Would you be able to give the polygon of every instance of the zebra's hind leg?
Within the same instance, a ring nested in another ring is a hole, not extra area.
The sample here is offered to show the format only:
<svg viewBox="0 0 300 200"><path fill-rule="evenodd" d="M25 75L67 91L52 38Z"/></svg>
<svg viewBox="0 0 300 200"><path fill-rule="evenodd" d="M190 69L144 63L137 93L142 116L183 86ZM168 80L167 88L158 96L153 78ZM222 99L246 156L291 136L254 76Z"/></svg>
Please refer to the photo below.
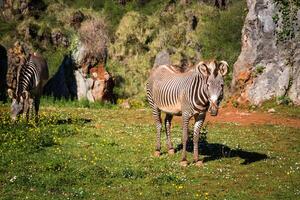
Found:
<svg viewBox="0 0 300 200"><path fill-rule="evenodd" d="M154 156L158 157L160 156L161 144L161 133L162 127L161 112L158 108L154 107L153 108L153 115L156 125L157 132L157 136L156 140L157 140L156 146L156 150L154 154Z"/></svg>
<svg viewBox="0 0 300 200"><path fill-rule="evenodd" d="M168 152L171 156L172 155L175 153L171 139L171 123L173 116L173 115L167 113L165 119L166 134L166 138L168 147Z"/></svg>
<svg viewBox="0 0 300 200"><path fill-rule="evenodd" d="M200 160L199 162L199 151L198 147L199 143L199 134L202 126L205 119L205 113L200 113L200 114L195 116L195 120L194 131L193 138L194 154L194 163L198 166L202 166L203 164L204 163Z"/></svg>

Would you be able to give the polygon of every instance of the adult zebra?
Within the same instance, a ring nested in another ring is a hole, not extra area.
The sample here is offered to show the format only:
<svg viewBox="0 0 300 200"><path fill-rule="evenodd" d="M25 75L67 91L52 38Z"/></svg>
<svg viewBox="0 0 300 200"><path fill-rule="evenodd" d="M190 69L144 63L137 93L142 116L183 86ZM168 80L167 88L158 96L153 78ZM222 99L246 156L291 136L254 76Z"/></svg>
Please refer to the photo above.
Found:
<svg viewBox="0 0 300 200"><path fill-rule="evenodd" d="M49 73L47 64L45 59L38 54L34 53L33 55L30 55L29 59L26 64L22 66L18 74L17 85L16 91L8 91L8 92L12 99L11 112L11 117L14 122L17 116L22 113L25 115L27 120L29 119L29 115L34 103L36 119L37 122L41 94L42 94L43 87L46 83L49 77Z"/></svg>
<svg viewBox="0 0 300 200"><path fill-rule="evenodd" d="M183 73L178 72L171 66L163 65L153 68L147 83L147 97L153 112L153 116L156 122L157 134L157 141L155 155L159 157L161 146L160 140L162 127L161 112L162 111L166 113L165 122L167 141L169 152L169 154L174 154L174 150L170 134L171 122L173 115L182 115L183 131L182 141L183 145L182 158L181 165L186 166L188 163L186 157L186 147L188 136L188 127L189 121L193 116L195 120L193 140L194 148L194 161L197 165L201 165L203 161L199 161L198 150L199 133L205 118L206 112L209 111L211 115L215 116L218 112L218 106L223 97L224 76L226 75L228 66L227 62L223 61L217 62L213 60L212 61L200 62L195 67L190 69Z"/></svg>

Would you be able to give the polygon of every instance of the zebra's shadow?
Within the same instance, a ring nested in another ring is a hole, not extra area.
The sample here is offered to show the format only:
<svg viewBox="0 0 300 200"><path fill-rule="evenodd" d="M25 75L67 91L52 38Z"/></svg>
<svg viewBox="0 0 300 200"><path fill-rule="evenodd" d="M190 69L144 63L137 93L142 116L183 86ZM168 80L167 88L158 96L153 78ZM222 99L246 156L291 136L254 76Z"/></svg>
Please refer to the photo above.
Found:
<svg viewBox="0 0 300 200"><path fill-rule="evenodd" d="M207 162L224 158L227 158L238 157L245 160L240 164L245 165L246 165L259 161L264 160L270 158L265 154L254 152L247 151L240 149L235 149L231 148L226 145L217 143L209 143L206 141L203 141L199 142L199 154L204 156L203 162ZM189 152L193 152L193 143L192 138L189 138L187 144L187 151ZM181 151L183 147L181 143L175 148L175 152Z"/></svg>

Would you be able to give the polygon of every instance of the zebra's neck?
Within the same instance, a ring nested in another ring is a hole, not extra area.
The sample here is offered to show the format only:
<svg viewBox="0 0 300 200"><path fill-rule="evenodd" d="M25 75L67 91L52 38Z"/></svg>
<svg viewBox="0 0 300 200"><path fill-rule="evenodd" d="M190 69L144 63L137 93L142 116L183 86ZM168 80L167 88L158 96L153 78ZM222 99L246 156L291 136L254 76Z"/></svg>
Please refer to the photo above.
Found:
<svg viewBox="0 0 300 200"><path fill-rule="evenodd" d="M202 110L204 109L208 106L209 100L208 102L207 85L207 78L200 74L196 74L193 79L192 82L190 90L188 90L192 92L192 94L188 96L190 96L191 100L190 100L194 109L198 110Z"/></svg>

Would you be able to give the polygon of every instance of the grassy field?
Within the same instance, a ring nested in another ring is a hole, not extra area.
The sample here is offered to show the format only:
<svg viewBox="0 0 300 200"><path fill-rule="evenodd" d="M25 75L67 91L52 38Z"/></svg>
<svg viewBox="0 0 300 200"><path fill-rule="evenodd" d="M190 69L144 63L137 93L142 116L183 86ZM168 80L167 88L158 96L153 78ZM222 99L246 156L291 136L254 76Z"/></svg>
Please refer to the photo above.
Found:
<svg viewBox="0 0 300 200"><path fill-rule="evenodd" d="M198 167L192 164L185 168L179 165L181 154L181 124L173 123L173 141L177 150L175 155L169 156L164 144L163 155L159 158L153 157L155 142L155 130L149 109L121 109L115 106L92 105L82 104L83 106L60 103L47 105L44 103L41 108L41 119L38 125L21 121L17 124L11 124L9 117L9 105L0 105L0 199L120 199L248 199L299 199L300 193L300 133L299 129L281 126L264 125L240 126L233 123L209 123L206 127L206 140L200 144L201 156L205 163L203 167ZM192 156L190 144L188 157L191 162Z"/></svg>

